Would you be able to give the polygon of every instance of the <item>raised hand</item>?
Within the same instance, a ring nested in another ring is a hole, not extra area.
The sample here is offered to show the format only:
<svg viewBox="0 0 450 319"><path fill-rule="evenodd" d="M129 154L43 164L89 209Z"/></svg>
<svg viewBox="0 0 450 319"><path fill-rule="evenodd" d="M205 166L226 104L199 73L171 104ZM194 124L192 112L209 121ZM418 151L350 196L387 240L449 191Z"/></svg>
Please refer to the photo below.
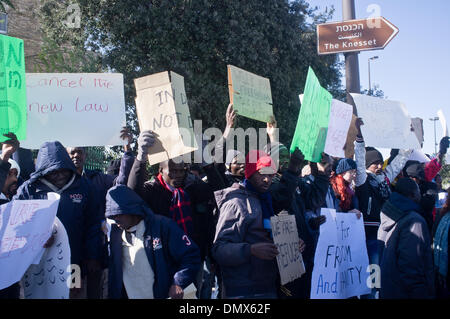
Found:
<svg viewBox="0 0 450 319"><path fill-rule="evenodd" d="M3 134L3 135L9 139L1 143L2 145L2 152L0 155L0 159L5 160L3 161L8 161L14 152L20 147L20 143L17 139L16 135L14 133L10 132L11 133Z"/></svg>
<svg viewBox="0 0 450 319"><path fill-rule="evenodd" d="M149 148L154 144L155 140L155 136L153 132L149 130L148 131L144 131L140 133L138 140L138 149L137 160L141 161L146 161Z"/></svg>

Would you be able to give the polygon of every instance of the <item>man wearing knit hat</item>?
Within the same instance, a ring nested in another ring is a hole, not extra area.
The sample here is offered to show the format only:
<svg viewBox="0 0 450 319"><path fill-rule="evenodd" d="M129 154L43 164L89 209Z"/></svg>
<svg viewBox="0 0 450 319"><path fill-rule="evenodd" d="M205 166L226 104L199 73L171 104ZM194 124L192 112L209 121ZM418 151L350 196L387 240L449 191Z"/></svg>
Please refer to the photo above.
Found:
<svg viewBox="0 0 450 319"><path fill-rule="evenodd" d="M278 270L276 260L278 251L273 242L270 225L270 217L275 214L272 204L272 200L269 190L273 177L277 170L272 158L263 151L253 150L246 155L245 178L243 184L235 184L231 187L215 192L215 197L220 213L212 252L215 259L222 269L223 283L223 298L277 298Z"/></svg>
<svg viewBox="0 0 450 319"><path fill-rule="evenodd" d="M369 264L378 264L378 249L377 234L380 223L380 211L383 204L389 197L391 193L390 184L402 170L410 155L413 150L400 150L398 154L388 166L383 171L383 158L380 152L372 147L365 148L364 140L361 131L361 125L364 124L361 118L357 118L356 127L358 132L355 144L355 157L357 165L357 172L355 182L355 192L359 202L359 210L363 213L366 237L366 242L369 259ZM372 288L372 298L375 294L375 290Z"/></svg>

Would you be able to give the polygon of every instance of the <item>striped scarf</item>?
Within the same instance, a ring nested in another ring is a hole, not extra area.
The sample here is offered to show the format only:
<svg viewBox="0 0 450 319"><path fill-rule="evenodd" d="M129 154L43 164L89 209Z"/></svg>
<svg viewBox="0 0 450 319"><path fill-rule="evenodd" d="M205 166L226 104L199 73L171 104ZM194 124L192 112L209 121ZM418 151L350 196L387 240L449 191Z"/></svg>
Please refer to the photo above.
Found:
<svg viewBox="0 0 450 319"><path fill-rule="evenodd" d="M190 201L189 196L182 188L174 188L166 184L160 173L157 177L160 184L166 189L172 193L172 197L170 206L169 211L171 215L173 220L181 227L185 234L191 236L193 232L193 227L191 205Z"/></svg>

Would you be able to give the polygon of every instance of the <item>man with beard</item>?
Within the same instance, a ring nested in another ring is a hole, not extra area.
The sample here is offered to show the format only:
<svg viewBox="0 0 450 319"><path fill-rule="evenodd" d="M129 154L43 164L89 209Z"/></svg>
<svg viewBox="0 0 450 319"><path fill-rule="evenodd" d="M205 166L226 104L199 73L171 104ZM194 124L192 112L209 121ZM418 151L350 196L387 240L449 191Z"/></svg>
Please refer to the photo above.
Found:
<svg viewBox="0 0 450 319"><path fill-rule="evenodd" d="M189 175L187 165L180 158L170 159L159 164L159 173L153 180L149 181L146 165L149 148L153 146L155 138L151 131L142 131L138 139L138 153L134 162L128 181L128 186L138 194L148 205L155 214L162 215L174 220L183 231L189 236L200 249L202 264L209 254L214 234L213 210L215 206L214 195L210 186L204 182ZM201 268L195 285L197 290L201 290L201 281L203 274L203 268Z"/></svg>
<svg viewBox="0 0 450 319"><path fill-rule="evenodd" d="M378 249L377 234L380 223L380 211L383 204L389 197L391 193L390 184L402 170L410 155L413 150L400 150L398 154L387 167L383 171L383 158L381 153L373 147L365 147L364 140L361 131L361 125L365 124L360 117L356 120L357 136L355 143L355 157L357 165L357 173L355 181L355 192L359 202L359 210L363 213L366 239L366 243L369 260L369 264L379 264L378 257ZM375 290L372 290L372 298L375 294Z"/></svg>

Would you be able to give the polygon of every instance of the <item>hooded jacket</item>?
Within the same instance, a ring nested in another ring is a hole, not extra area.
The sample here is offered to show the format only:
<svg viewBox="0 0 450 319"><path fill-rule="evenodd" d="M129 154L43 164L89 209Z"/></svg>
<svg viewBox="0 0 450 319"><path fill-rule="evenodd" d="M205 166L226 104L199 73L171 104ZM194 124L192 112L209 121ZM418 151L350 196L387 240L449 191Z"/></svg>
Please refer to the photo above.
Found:
<svg viewBox="0 0 450 319"><path fill-rule="evenodd" d="M193 282L201 266L200 253L196 244L180 229L176 223L166 217L154 214L142 199L130 189L122 184L109 189L106 199L106 218L121 214L130 214L142 216L145 224L144 247L149 263L155 275L154 277L153 294L155 299L167 298L170 286L175 284L184 289ZM124 298L123 292L122 247L122 230L113 223L110 236L109 245L109 298L115 299Z"/></svg>
<svg viewBox="0 0 450 319"><path fill-rule="evenodd" d="M276 286L278 275L278 269L276 259L268 261L259 259L251 255L250 246L257 243L274 243L263 226L263 214L260 200L256 194L245 189L242 185L234 184L233 186L214 193L218 207L220 212L212 252L214 260L219 264L222 271L223 281L226 297L233 297L276 292Z"/></svg>
<svg viewBox="0 0 450 319"><path fill-rule="evenodd" d="M434 282L433 265L431 247L431 240L426 223L422 216L418 213L419 205L398 193L393 192L382 208L381 217L381 224L378 233L378 237L380 249L381 287L380 294L380 298L385 299L424 299L433 298L434 294Z"/></svg>
<svg viewBox="0 0 450 319"><path fill-rule="evenodd" d="M61 221L67 232L71 253L71 263L81 265L81 261L87 259L95 259L100 260L102 255L102 237L101 224L103 217L98 207L97 194L91 184L87 179L76 174L76 169L69 156L65 148L58 142L47 142L42 145L39 151L36 164L36 171L30 175L30 179L20 186L14 199L18 200L41 199L47 199L47 193L54 192L48 185L42 182L42 177L51 172L60 169L67 169L71 171L72 175L71 179L60 194L61 197L57 213L57 216Z"/></svg>

